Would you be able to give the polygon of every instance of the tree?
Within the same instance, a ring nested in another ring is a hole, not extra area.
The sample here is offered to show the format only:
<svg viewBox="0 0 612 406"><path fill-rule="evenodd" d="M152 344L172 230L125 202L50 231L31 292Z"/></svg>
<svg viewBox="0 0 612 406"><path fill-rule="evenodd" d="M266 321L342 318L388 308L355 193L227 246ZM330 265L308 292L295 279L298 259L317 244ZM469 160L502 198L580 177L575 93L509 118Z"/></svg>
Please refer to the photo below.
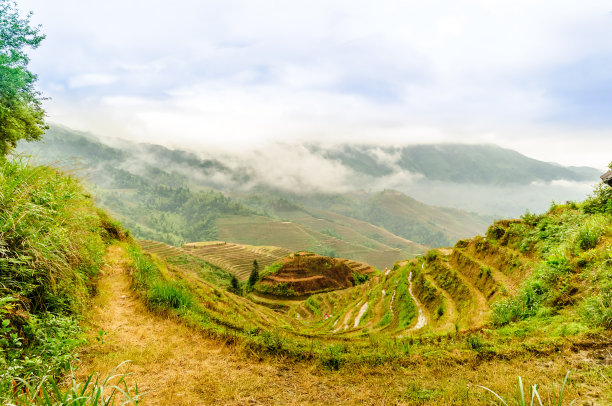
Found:
<svg viewBox="0 0 612 406"><path fill-rule="evenodd" d="M256 259L253 262L253 266L252 271L249 277L248 283L250 286L254 286L259 280L259 266Z"/></svg>
<svg viewBox="0 0 612 406"><path fill-rule="evenodd" d="M16 3L8 0L0 0L0 157L5 156L9 150L16 146L17 142L21 139L29 140L39 140L44 132L48 127L45 122L45 112L42 106L42 94L33 87L38 77L28 70L29 58L24 49L27 48L36 49L46 36L39 33L40 27L30 27L31 11L24 19L20 18Z"/></svg>
<svg viewBox="0 0 612 406"><path fill-rule="evenodd" d="M232 274L231 277L229 290L234 293L237 294L241 293L240 292L240 285L238 280L236 276Z"/></svg>

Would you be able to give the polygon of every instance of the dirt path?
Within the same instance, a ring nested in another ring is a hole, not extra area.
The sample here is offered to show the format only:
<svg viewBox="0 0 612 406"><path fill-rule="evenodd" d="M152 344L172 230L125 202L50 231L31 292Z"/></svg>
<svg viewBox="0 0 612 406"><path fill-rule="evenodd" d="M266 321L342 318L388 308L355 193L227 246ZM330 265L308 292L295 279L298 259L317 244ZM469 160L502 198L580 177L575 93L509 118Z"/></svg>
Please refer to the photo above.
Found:
<svg viewBox="0 0 612 406"><path fill-rule="evenodd" d="M355 318L354 323L354 328L357 328L361 319L367 310L368 308L368 302L366 301L362 306L359 311L359 312Z"/></svg>
<svg viewBox="0 0 612 406"><path fill-rule="evenodd" d="M82 351L82 363L76 373L82 379L94 371L106 374L122 361L131 360L132 382L138 382L139 392L148 392L143 398L142 405L191 405L214 404L235 405L258 404L371 404L366 386L358 381L352 382L347 386L334 382L341 376L321 371L317 365L304 364L298 369L293 364L273 361L258 362L257 358L247 356L244 352L205 337L175 320L160 317L149 312L131 290L123 249L117 246L109 247L107 255L108 264L98 286L99 294L95 299L86 327L92 344ZM103 343L95 339L99 331L103 331ZM377 395L387 397L381 393Z"/></svg>
<svg viewBox="0 0 612 406"><path fill-rule="evenodd" d="M411 328L411 331L415 331L420 329L424 327L427 323L427 319L423 310L423 306L419 302L417 298L414 294L412 288L413 287L412 280L412 273L411 271L408 277L409 285L409 293L416 305L418 310L418 315L417 322L414 327Z"/></svg>

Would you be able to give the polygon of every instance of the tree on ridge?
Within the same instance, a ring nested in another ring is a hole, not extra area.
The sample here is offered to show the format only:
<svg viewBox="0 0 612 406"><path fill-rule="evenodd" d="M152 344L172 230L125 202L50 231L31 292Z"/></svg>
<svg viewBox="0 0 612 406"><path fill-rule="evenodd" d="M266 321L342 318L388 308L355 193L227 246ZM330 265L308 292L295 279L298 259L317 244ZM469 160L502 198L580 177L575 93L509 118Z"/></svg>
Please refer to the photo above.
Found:
<svg viewBox="0 0 612 406"><path fill-rule="evenodd" d="M24 49L27 48L36 49L46 36L40 33L40 26L30 27L31 12L24 18L20 18L15 2L7 0L0 0L0 157L4 156L14 147L20 139L30 140L39 140L44 132L48 127L45 122L45 111L42 106L43 96L33 87L38 77L27 69L30 60Z"/></svg>

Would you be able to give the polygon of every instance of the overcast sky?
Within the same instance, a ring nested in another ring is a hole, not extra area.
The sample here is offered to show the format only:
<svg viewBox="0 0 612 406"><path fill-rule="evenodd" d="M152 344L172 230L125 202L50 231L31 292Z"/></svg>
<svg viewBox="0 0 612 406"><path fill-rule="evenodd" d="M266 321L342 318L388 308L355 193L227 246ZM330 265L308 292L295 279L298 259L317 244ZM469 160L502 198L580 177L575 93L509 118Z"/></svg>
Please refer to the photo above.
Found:
<svg viewBox="0 0 612 406"><path fill-rule="evenodd" d="M33 22L42 24L47 38L32 55L31 70L39 75L39 88L51 99L46 104L50 121L94 133L179 146L254 147L273 140L334 142L345 141L397 144L447 141L496 143L535 158L567 164L603 167L612 160L612 8L610 1L578 0L368 1L302 1L88 0L17 0L21 11L33 10Z"/></svg>

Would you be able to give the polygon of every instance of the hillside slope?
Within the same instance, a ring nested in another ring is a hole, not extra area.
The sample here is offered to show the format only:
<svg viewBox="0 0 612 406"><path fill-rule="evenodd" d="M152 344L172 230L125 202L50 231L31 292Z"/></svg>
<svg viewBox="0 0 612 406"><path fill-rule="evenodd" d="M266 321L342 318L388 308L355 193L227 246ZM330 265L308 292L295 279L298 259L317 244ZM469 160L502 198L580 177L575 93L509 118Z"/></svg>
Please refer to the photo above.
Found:
<svg viewBox="0 0 612 406"><path fill-rule="evenodd" d="M34 387L45 382L48 388L49 380L64 373L76 358L74 350L83 341L79 321L89 306L90 296L95 290L95 281L104 262L105 247L117 239L129 239L119 225L93 204L93 200L76 179L50 167L34 167L16 159L0 157L0 402L6 404L8 394L18 395L26 382Z"/></svg>

